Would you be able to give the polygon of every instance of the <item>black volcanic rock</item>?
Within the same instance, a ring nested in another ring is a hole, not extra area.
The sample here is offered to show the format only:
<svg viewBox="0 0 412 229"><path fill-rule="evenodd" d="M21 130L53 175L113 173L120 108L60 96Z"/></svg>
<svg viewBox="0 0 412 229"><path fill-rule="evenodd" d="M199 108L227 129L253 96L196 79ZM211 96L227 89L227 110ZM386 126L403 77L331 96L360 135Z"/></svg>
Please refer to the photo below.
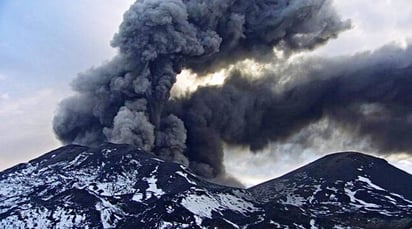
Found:
<svg viewBox="0 0 412 229"><path fill-rule="evenodd" d="M340 222L344 224L364 228L412 228L412 175L398 169L382 159L355 152L344 152L331 154L287 174L283 176L255 186L249 189L259 202L267 203L270 207L274 202L286 205L291 205L302 209L309 214L316 216L316 220L325 219Z"/></svg>
<svg viewBox="0 0 412 229"><path fill-rule="evenodd" d="M286 175L246 190L213 184L198 177L181 165L160 160L150 154L127 145L117 145L108 143L96 148L73 145L66 146L48 153L27 163L15 166L0 173L0 228L115 228L287 228L337 228L341 227L378 228L409 228L412 224L411 175L395 168L383 160L357 153L343 153L330 155Z"/></svg>
<svg viewBox="0 0 412 229"><path fill-rule="evenodd" d="M74 145L66 146L46 154L26 164L21 164L0 173L0 228L47 228L51 227L64 228L80 227L105 228L155 228L184 227L192 228L216 226L230 228L234 224L246 225L252 222L258 222L263 212L255 202L252 196L247 191L213 184L202 180L179 164L166 162L158 159L152 155L127 145L105 144L97 148L91 148Z"/></svg>

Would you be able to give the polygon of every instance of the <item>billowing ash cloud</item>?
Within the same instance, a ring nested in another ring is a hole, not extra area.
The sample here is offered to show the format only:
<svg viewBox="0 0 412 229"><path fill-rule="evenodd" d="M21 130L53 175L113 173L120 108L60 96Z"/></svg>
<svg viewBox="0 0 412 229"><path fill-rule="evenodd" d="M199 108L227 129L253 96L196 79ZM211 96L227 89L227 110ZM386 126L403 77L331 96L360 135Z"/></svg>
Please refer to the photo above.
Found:
<svg viewBox="0 0 412 229"><path fill-rule="evenodd" d="M175 114L163 111L169 100L170 90L176 80L176 76L184 67L200 75L217 70L247 58L261 62L273 61L273 49L283 50L286 54L317 47L350 26L348 22L342 21L336 15L329 0L139 0L126 12L118 33L113 37L112 46L119 49L118 56L99 67L82 74L73 82L73 88L78 94L63 101L54 120L54 129L58 137L65 143L75 143L89 145L96 145L106 141L131 144L153 152L165 158L191 166L200 174L208 178L223 173L221 140L238 141L248 143L247 138L255 138L250 143L257 149L266 142L259 142L253 134L259 131L255 126L248 135L243 125L225 130L225 123L232 123L231 120L222 119L220 124L202 123L211 115L216 115L214 109L202 111L198 118L194 107L202 105L187 105L193 115L186 115L181 109ZM268 119L275 118L274 122L282 124L283 120L263 114L251 114L245 111L248 107L241 107L231 110L223 107L234 101L221 98L219 94L227 89L210 90L204 89L196 93L190 101L200 100L204 103L213 101L196 99L203 96L217 99L218 109L256 117L244 117L249 121L256 119L256 125L262 127L259 118ZM244 93L266 93L253 90L253 86L243 85L249 88L244 92L237 92L244 106L264 106L271 101L264 100L255 101L239 94ZM228 134L239 130L239 136ZM279 132L288 127L280 126ZM233 77L234 82L240 80Z"/></svg>
<svg viewBox="0 0 412 229"><path fill-rule="evenodd" d="M335 121L343 129L364 138L369 137L377 151L383 153L405 152L412 153L412 44L403 49L391 44L371 53L363 53L350 57L342 57L331 59L314 58L297 61L281 70L268 72L259 78L251 77L239 70L235 70L222 86L211 86L200 88L192 94L169 103L169 109L185 122L188 133L188 157L208 162L213 168L221 166L216 158L222 158L222 143L250 146L253 151L261 149L271 142L284 140L311 124L325 118ZM279 86L287 78L288 83Z"/></svg>

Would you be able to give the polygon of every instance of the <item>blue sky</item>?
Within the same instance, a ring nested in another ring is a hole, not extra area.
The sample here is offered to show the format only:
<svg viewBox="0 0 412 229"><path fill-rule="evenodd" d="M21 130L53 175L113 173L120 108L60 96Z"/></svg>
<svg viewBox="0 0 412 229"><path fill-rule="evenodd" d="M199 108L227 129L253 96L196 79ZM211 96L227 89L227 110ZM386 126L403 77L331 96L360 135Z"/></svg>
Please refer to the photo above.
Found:
<svg viewBox="0 0 412 229"><path fill-rule="evenodd" d="M99 63L113 55L115 51L108 45L111 38L121 20L122 13L127 8L131 1L116 1L110 0L100 3L96 0L74 1L62 1L44 0L34 1L12 0L3 0L0 6L0 73L3 79L0 90L10 96L26 96L40 87L66 87L68 81L79 72Z"/></svg>
<svg viewBox="0 0 412 229"><path fill-rule="evenodd" d="M61 145L54 137L51 127L52 117L59 101L71 93L69 83L76 75L111 58L116 52L109 44L121 21L122 15L133 1L125 0L0 0L0 171L17 163L26 161ZM316 55L349 55L356 52L375 49L384 44L395 41L401 45L408 37L412 37L412 3L408 0L340 0L335 3L337 8L343 17L352 19L355 28L342 34L335 40L315 51ZM288 158L267 160L266 154L245 154L249 163L266 170L248 169L243 179L245 183L250 184L279 175L320 155L309 153L303 154L295 158ZM390 158L397 165L412 173L412 159L405 156L400 158ZM237 173L245 167L235 166L246 162L233 160L229 153L227 157L227 170ZM267 172L266 168L276 167L280 168L272 172Z"/></svg>
<svg viewBox="0 0 412 229"><path fill-rule="evenodd" d="M51 127L52 118L59 100L71 93L69 83L76 75L111 58L116 52L109 44L121 21L123 13L133 1L127 0L87 0L77 1L61 0L57 1L51 0L1 0L0 5L0 170L19 162L26 161L47 151L60 146L59 142L55 139Z"/></svg>

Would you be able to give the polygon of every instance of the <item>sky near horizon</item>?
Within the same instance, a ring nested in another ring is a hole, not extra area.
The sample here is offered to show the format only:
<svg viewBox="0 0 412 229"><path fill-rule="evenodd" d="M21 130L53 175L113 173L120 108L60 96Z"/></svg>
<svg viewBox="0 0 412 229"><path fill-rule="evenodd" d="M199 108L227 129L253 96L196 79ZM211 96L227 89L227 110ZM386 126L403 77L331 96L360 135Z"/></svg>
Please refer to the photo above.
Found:
<svg viewBox="0 0 412 229"><path fill-rule="evenodd" d="M109 44L121 21L123 12L127 10L133 0L63 0L59 1L49 0L1 0L0 5L0 170L36 157L61 145L54 137L51 124L58 102L72 93L70 89L70 81L79 73L98 65L114 56L116 52ZM345 18L352 20L353 28L343 33L336 39L317 49L313 54L325 56L351 55L357 52L373 50L388 43L395 42L401 46L405 44L407 39L412 37L412 3L408 0L346 0L334 2L339 13ZM242 157L231 157L233 149L228 149L225 157L227 170L230 174L243 174L239 179L248 186L282 174L317 158L327 152L315 153L310 151L285 157L280 157L270 149L258 154L245 153ZM386 158L399 167L412 174L412 157L405 155ZM280 147L271 147L280 150L286 150Z"/></svg>

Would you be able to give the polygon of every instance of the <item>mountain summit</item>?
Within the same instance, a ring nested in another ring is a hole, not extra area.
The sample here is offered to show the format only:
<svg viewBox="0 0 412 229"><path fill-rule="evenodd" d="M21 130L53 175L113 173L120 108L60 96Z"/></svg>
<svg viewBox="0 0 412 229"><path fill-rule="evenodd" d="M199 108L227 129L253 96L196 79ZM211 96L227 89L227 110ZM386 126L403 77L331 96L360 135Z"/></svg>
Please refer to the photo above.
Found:
<svg viewBox="0 0 412 229"><path fill-rule="evenodd" d="M360 228L412 228L412 176L392 166L382 159L354 152L331 154L281 177L247 189L234 188L213 184L198 177L186 168L178 164L163 161L141 150L128 145L107 144L92 148L76 145L69 145L50 152L25 164L20 164L0 173L0 228L67 228L78 227L87 228L207 228L211 227L226 228L337 228L345 227Z"/></svg>
<svg viewBox="0 0 412 229"><path fill-rule="evenodd" d="M326 219L366 228L407 228L412 227L412 175L398 169L382 159L356 152L343 152L328 155L307 165L280 177L250 188L249 191L261 202L270 204L274 202L295 206L304 209L307 213L315 216L319 219Z"/></svg>

